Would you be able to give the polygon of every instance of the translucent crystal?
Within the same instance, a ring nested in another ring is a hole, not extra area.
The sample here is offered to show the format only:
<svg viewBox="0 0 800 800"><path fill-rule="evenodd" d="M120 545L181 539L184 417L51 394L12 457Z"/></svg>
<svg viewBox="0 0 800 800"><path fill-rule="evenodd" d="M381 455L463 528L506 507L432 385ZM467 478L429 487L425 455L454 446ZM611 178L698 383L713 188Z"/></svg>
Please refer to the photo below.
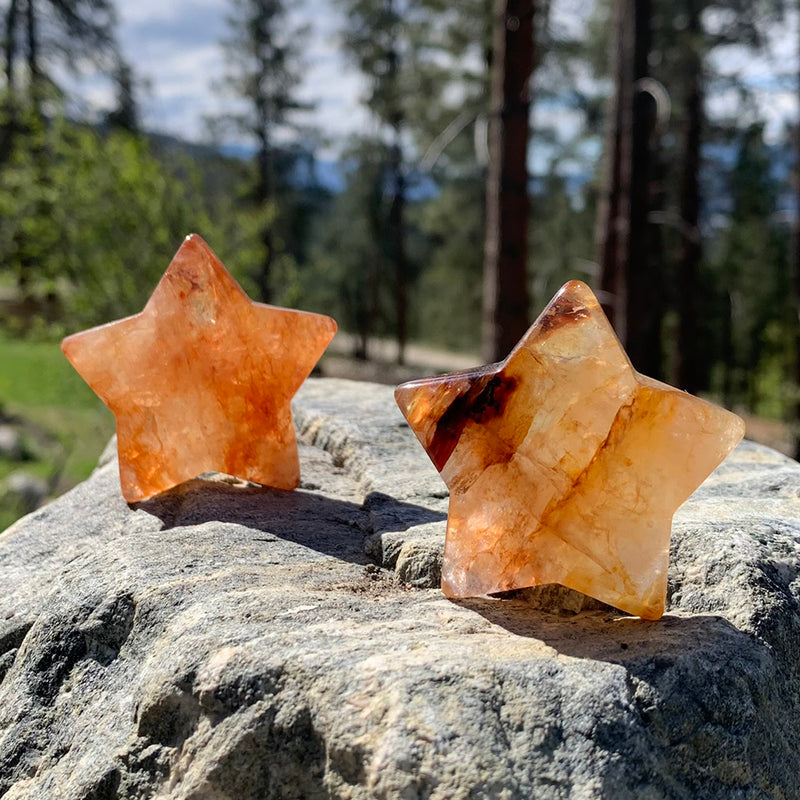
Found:
<svg viewBox="0 0 800 800"><path fill-rule="evenodd" d="M192 234L185 239L145 307L139 314L67 337L61 345L66 357L116 416L121 487L128 502L141 501L204 472L219 471L281 489L293 489L299 484L299 464L290 401L336 333L336 321L326 316L252 303L201 237Z"/></svg>
<svg viewBox="0 0 800 800"><path fill-rule="evenodd" d="M449 597L465 597L552 583L564 585L643 618L658 619L664 612L672 515L743 437L744 424L735 414L635 372L589 287L575 280L564 286L505 361L473 370L402 384L394 393L402 411L451 491L441 588Z"/></svg>

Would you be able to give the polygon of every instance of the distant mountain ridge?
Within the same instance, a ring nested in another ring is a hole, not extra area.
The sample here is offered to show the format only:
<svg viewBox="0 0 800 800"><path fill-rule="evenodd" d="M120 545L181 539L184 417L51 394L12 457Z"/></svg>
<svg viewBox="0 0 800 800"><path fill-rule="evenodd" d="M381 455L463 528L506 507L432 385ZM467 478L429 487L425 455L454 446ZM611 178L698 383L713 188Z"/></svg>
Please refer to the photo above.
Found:
<svg viewBox="0 0 800 800"><path fill-rule="evenodd" d="M726 174L735 166L738 150L737 144L707 143L703 149L703 171L701 176L706 220L713 221L728 215L730 209L730 200L727 188ZM232 143L217 144L192 142L170 134L153 132L145 134L157 153L167 157L172 153L179 153L194 159L226 158L234 160L247 161L255 155L256 148L251 145ZM791 184L791 175L795 165L794 151L790 144L766 144L770 167L770 176L780 187L777 213L782 217L791 218L796 212L796 201ZM307 165L297 170L297 185L308 187L315 185L335 195L345 190L347 183L347 174L351 165L345 161L313 157L311 176ZM589 168L561 175L568 193L575 202L580 202L586 187L596 177ZM411 201L422 201L438 194L438 185L429 174L417 172L408 196ZM545 186L545 176L533 174L530 178L530 191L535 194L541 193Z"/></svg>

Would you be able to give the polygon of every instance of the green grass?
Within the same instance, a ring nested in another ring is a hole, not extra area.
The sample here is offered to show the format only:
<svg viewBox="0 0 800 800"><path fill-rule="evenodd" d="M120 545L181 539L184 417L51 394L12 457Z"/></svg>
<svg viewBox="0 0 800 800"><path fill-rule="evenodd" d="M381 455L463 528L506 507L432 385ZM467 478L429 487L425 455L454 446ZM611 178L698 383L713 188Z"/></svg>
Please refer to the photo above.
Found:
<svg viewBox="0 0 800 800"><path fill-rule="evenodd" d="M10 339L0 333L0 401L39 407L59 407L93 409L102 404L62 355L58 342L47 342Z"/></svg>
<svg viewBox="0 0 800 800"><path fill-rule="evenodd" d="M73 369L62 354L58 343L12 339L0 332L0 413L21 420L27 459L17 464L0 458L0 481L18 468L55 482L54 493L62 493L88 476L114 429L113 416ZM0 531L19 515L20 509L0 504Z"/></svg>

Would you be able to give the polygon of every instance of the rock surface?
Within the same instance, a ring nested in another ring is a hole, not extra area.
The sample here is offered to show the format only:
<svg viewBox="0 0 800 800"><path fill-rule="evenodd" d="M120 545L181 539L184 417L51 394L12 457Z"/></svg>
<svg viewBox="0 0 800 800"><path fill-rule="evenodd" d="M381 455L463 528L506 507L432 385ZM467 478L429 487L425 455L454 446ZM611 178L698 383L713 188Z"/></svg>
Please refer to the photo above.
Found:
<svg viewBox="0 0 800 800"><path fill-rule="evenodd" d="M512 597L450 602L437 589L447 502L445 487L394 406L388 387L321 379L307 382L295 403L304 484L291 494L224 480L197 480L135 507L123 502L113 450L88 481L0 534L0 792L4 800L348 798L733 798L800 798L800 465L766 449L744 442L675 517L667 615L654 623L588 605L575 593L551 589Z"/></svg>

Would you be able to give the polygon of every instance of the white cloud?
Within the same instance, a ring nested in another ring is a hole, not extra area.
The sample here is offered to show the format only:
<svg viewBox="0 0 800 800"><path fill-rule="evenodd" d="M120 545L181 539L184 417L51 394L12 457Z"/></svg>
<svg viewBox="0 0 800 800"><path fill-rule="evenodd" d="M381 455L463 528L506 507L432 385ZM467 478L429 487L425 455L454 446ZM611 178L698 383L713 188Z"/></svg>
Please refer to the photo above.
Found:
<svg viewBox="0 0 800 800"><path fill-rule="evenodd" d="M173 21L184 21L191 20L199 14L204 16L208 11L213 15L224 16L225 10L229 3L218 0L165 0L118 0L116 5L121 24L127 26Z"/></svg>
<svg viewBox="0 0 800 800"><path fill-rule="evenodd" d="M556 0L551 7L550 18L550 25L554 33L561 38L577 38L584 35L589 21L594 13L594 3L588 3L583 0Z"/></svg>
<svg viewBox="0 0 800 800"><path fill-rule="evenodd" d="M226 62L219 42L225 35L228 0L118 0L119 34L123 50L139 76L148 79L150 87L142 96L142 113L146 126L198 141L206 136L204 118L234 107L236 102L213 91L212 84L223 76ZM306 67L299 97L316 105L314 112L302 115L302 122L313 126L335 143L352 133L369 130L373 124L361 101L366 89L365 79L341 53L340 38L345 19L332 0L301 0L292 4L292 22L310 26L310 39L305 49ZM724 92L709 98L708 107L711 115L759 115L767 120L767 136L771 141L783 136L787 121L794 121L798 113L796 93L798 13L788 14L784 24L773 26L768 37L769 48L757 55L741 47L718 48L711 63L718 74L741 76L754 90L756 105L752 113L742 108L735 92ZM594 6L581 0L554 0L551 21L555 33L562 36L581 36ZM82 96L84 110L95 111L110 106L113 92L110 82L97 74L78 79L64 77L65 84ZM577 116L563 107L535 107L536 123L556 123L567 137L574 132ZM580 73L573 77L583 88L596 82L593 75ZM334 154L336 146L330 146L325 155Z"/></svg>
<svg viewBox="0 0 800 800"><path fill-rule="evenodd" d="M206 137L205 118L237 108L236 99L224 97L212 88L225 74L225 58L219 43L226 33L226 18L230 4L224 0L172 0L121 0L118 6L120 19L119 34L123 50L141 77L147 80L150 89L142 97L143 118L146 126L196 140ZM302 115L302 121L315 127L332 139L341 139L368 124L368 116L358 101L365 85L363 79L343 58L339 45L340 17L329 3L306 0L291 7L292 24L310 24L310 36L305 55L307 64L302 85L298 93L300 100L316 104L315 112Z"/></svg>
<svg viewBox="0 0 800 800"><path fill-rule="evenodd" d="M766 122L765 136L769 142L784 137L787 123L796 121L798 114L797 91L798 48L800 16L794 11L786 14L785 21L771 26L766 37L766 47L757 52L739 45L718 48L712 55L710 62L713 70L721 76L740 79L752 92L755 105L753 109L742 106L739 96L733 91L722 91L708 98L708 110L711 115L734 116L753 121L759 119Z"/></svg>

